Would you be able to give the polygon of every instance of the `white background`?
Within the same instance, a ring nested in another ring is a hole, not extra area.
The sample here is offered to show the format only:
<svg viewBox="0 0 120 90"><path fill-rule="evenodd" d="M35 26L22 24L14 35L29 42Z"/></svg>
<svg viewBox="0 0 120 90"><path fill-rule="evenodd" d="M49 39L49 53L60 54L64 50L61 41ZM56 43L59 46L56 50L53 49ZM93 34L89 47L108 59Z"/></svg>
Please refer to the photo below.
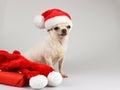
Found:
<svg viewBox="0 0 120 90"><path fill-rule="evenodd" d="M120 90L120 0L70 0L72 1L64 0L0 0L0 49L3 49L11 52L16 49L21 51L22 53L24 52L36 44L42 41L47 34L48 33L44 30L40 30L34 26L33 21L34 16L38 14L40 14L44 11L48 9L55 8L59 8L64 10L70 14L71 15L74 26L73 25L73 30L71 31L68 45L68 52L67 50L64 66L64 71L69 74L69 78L65 80L61 86L54 89L73 89L78 88L82 90L116 90ZM7 90L7 86L0 85L0 88L4 87L5 88L1 90ZM14 89L13 86L12 89Z"/></svg>

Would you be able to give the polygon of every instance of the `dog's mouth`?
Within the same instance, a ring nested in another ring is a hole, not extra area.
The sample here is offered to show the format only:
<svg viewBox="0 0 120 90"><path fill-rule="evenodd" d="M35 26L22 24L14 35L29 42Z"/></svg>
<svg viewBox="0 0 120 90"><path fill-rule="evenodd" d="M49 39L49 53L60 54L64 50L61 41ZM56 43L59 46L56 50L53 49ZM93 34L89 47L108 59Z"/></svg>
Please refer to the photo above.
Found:
<svg viewBox="0 0 120 90"><path fill-rule="evenodd" d="M64 33L60 34L60 36L66 36L67 34L68 33Z"/></svg>

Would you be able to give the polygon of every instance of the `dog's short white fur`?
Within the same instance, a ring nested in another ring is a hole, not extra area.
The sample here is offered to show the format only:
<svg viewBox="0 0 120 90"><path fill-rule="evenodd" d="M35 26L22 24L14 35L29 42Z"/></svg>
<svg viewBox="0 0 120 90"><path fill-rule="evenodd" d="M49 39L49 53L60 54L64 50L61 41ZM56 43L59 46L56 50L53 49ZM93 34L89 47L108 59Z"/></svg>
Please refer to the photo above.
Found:
<svg viewBox="0 0 120 90"><path fill-rule="evenodd" d="M50 29L48 30L48 34L49 33L47 37L43 42L42 44L36 46L24 53L24 56L28 59L35 62L48 64L48 65L52 66L56 64L58 61L58 65L59 71L63 77L67 77L67 75L63 73L62 69L63 65L63 60L65 53L67 49L68 35L69 31L70 33L71 28L70 26L64 23L60 24L54 26Z"/></svg>

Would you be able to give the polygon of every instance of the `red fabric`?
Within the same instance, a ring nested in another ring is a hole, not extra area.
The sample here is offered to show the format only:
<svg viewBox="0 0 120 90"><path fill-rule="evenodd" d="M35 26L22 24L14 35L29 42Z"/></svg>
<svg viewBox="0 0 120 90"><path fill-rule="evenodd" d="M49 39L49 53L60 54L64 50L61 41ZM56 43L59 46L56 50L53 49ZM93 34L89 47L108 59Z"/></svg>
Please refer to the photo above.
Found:
<svg viewBox="0 0 120 90"><path fill-rule="evenodd" d="M0 63L5 62L7 62L11 60L19 58L19 56L20 52L15 50L12 54L8 53L7 51L1 50L0 51Z"/></svg>
<svg viewBox="0 0 120 90"><path fill-rule="evenodd" d="M4 71L0 72L0 84L5 84L13 86L21 87L26 85L28 81L27 80L24 74L22 74L14 72L2 72Z"/></svg>
<svg viewBox="0 0 120 90"><path fill-rule="evenodd" d="M46 11L41 15L43 16L45 21L46 21L51 18L53 18L57 16L65 16L69 18L70 19L71 19L70 15L67 13L59 9L51 9Z"/></svg>
<svg viewBox="0 0 120 90"><path fill-rule="evenodd" d="M50 72L54 71L55 70L51 67L45 64L40 64L33 62L32 62L28 60L24 57L21 55L19 51L14 51L12 54L7 52L7 51L0 50L0 70L5 71L12 71L17 72L19 71L26 75L29 80L32 76L35 76L39 74L47 76Z"/></svg>

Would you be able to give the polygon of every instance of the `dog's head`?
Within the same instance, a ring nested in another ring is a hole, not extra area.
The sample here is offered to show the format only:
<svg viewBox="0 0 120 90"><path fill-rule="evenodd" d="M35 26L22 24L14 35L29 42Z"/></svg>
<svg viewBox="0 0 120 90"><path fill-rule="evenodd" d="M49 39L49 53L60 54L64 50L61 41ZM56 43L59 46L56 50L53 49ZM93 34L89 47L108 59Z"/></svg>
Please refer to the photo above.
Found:
<svg viewBox="0 0 120 90"><path fill-rule="evenodd" d="M50 30L49 28L48 32L52 32L52 34L54 34L60 37L64 37L68 35L71 29L71 26L67 24L66 24L62 23L64 24L60 24L53 26Z"/></svg>

